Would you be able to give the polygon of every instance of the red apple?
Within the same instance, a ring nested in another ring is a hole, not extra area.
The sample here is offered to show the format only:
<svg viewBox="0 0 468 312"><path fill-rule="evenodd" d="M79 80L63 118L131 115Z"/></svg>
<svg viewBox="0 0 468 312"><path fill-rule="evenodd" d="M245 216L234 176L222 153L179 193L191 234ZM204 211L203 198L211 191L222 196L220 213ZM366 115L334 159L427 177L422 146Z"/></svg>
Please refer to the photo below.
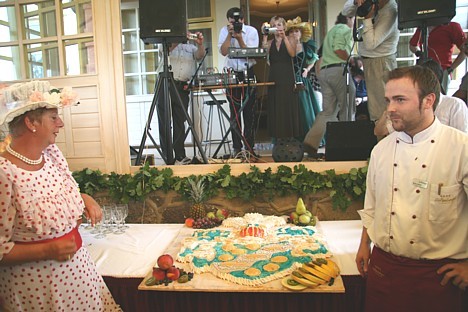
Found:
<svg viewBox="0 0 468 312"><path fill-rule="evenodd" d="M216 213L216 216L219 220L223 220L229 216L229 212L225 209L218 209Z"/></svg>
<svg viewBox="0 0 468 312"><path fill-rule="evenodd" d="M188 227L193 227L194 219L192 218L187 218L185 221L185 225Z"/></svg>
<svg viewBox="0 0 468 312"><path fill-rule="evenodd" d="M180 274L180 273L179 269L173 266L174 267L170 267L167 271L167 278L173 281L177 280L179 278Z"/></svg>
<svg viewBox="0 0 468 312"><path fill-rule="evenodd" d="M153 270L152 274L154 278L158 281L163 281L166 277L166 271L159 268L153 268Z"/></svg>
<svg viewBox="0 0 468 312"><path fill-rule="evenodd" d="M173 266L174 261L171 255L167 254L166 254L159 256L159 258L157 260L158 267L163 270L166 270Z"/></svg>

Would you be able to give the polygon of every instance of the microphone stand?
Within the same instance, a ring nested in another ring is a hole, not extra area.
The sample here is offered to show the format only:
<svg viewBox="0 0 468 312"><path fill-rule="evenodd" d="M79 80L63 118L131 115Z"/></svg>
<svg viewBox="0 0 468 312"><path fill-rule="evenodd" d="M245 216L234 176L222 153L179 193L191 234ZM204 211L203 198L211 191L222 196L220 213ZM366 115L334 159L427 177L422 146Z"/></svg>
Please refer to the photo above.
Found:
<svg viewBox="0 0 468 312"><path fill-rule="evenodd" d="M194 105L192 87L200 69L203 64L205 59L208 54L209 48L207 48L209 47L205 48L205 53L203 57L200 61L197 67L195 72L187 86L187 90L190 90L191 98L191 104L192 102L191 109L192 119L194 119ZM194 164L199 164L200 162L196 156L196 147L194 143L193 148L193 153L194 155L191 163ZM203 105L202 108L203 110Z"/></svg>
<svg viewBox="0 0 468 312"><path fill-rule="evenodd" d="M347 97L348 117L349 122L354 120L355 109L351 110L351 105L354 109L355 105L355 98L351 97L350 88L350 84L355 82L351 79L351 74L349 71L349 65L352 54L352 52L354 49L357 41L363 41L362 40L362 38L359 40L359 29L358 29L355 35L355 36L351 50L351 52L348 57L346 61L346 63L343 69L343 74L341 75L345 76L346 74Z"/></svg>

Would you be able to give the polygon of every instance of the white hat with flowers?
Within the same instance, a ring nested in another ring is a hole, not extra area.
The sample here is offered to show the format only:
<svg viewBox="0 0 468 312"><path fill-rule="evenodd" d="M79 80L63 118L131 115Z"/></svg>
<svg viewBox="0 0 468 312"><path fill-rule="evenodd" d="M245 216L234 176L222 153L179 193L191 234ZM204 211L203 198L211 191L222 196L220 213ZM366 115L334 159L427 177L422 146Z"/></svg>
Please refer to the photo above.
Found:
<svg viewBox="0 0 468 312"><path fill-rule="evenodd" d="M76 92L72 91L72 87L65 87L62 89L52 87L48 81L29 81L31 82L17 83L0 90L0 125L9 123L16 117L21 115L28 111L34 110L38 108L60 108L79 104Z"/></svg>

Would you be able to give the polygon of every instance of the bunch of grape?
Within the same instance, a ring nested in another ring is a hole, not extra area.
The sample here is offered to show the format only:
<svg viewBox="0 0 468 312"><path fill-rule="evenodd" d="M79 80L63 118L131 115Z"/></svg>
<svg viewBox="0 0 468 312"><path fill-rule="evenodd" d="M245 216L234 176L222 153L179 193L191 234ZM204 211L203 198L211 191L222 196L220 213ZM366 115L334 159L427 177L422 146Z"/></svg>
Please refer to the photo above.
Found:
<svg viewBox="0 0 468 312"><path fill-rule="evenodd" d="M195 229L207 229L215 227L218 225L215 221L206 217L202 218L200 218L194 221L193 226L191 226Z"/></svg>

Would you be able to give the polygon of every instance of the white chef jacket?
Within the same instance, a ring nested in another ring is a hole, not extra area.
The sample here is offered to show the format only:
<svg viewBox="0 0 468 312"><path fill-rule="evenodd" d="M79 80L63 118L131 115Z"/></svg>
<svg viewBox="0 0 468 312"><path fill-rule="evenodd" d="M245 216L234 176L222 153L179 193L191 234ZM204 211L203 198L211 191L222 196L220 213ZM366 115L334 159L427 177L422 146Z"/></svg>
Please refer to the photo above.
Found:
<svg viewBox="0 0 468 312"><path fill-rule="evenodd" d="M468 259L468 135L443 124L435 118L432 125L412 138L403 132L393 132L377 144L371 154L366 183L367 185L364 209L359 211L363 224L374 244L387 252L400 256L416 259L441 259L445 258Z"/></svg>

